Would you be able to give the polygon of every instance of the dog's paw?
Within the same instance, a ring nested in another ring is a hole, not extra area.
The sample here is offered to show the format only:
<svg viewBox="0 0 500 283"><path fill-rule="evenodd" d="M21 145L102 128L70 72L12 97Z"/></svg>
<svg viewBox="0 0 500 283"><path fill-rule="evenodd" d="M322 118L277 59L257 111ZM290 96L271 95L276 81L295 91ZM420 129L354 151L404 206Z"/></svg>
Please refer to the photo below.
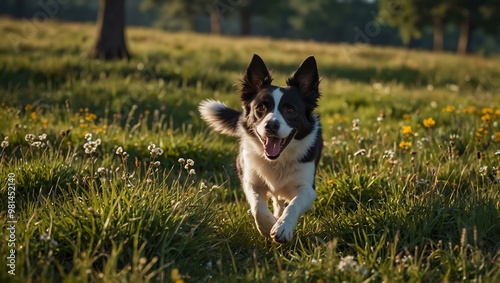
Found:
<svg viewBox="0 0 500 283"><path fill-rule="evenodd" d="M274 242L285 244L291 242L293 235L294 226L293 225L289 225L287 222L283 221L278 221L273 227L271 230L270 235Z"/></svg>

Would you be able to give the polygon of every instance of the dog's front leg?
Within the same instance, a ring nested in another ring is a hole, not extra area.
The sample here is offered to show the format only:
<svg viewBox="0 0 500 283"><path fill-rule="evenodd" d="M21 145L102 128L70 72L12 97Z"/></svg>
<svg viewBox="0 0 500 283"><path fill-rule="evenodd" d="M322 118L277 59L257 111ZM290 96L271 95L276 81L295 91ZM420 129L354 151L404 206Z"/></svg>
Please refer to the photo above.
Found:
<svg viewBox="0 0 500 283"><path fill-rule="evenodd" d="M306 186L299 189L300 191L291 201L288 206L284 209L283 213L274 225L271 230L270 237L275 241L279 243L288 243L292 240L293 236L293 232L297 223L299 217L307 211L312 205L316 197L316 193L314 189L310 186Z"/></svg>
<svg viewBox="0 0 500 283"><path fill-rule="evenodd" d="M250 206L250 209L255 221L257 228L261 234L266 237L270 237L270 233L272 228L276 222L276 218L272 214L267 205L267 196L265 192L262 188L260 189L254 184L250 182L245 182L243 188L248 202Z"/></svg>

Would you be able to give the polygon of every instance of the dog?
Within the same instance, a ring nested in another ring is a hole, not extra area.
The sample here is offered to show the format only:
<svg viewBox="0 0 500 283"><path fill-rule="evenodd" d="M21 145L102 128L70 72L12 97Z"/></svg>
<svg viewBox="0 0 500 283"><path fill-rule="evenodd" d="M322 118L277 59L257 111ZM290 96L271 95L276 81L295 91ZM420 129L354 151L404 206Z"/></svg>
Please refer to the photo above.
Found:
<svg viewBox="0 0 500 283"><path fill-rule="evenodd" d="M318 116L313 112L317 107L320 96L319 89L319 77L316 61L313 56L306 58L294 73L287 80L285 87L272 85L272 78L263 60L256 53L251 60L242 79L240 92L242 104L242 111L231 109L221 102L213 100L203 100L198 107L202 118L217 132L239 138L239 153L237 159L237 170L247 200L257 228L261 235L268 237L278 243L290 243L293 237L293 233L299 217L311 207L316 197L315 186L315 176L323 145L322 132ZM272 198L273 212L268 207L268 197Z"/></svg>

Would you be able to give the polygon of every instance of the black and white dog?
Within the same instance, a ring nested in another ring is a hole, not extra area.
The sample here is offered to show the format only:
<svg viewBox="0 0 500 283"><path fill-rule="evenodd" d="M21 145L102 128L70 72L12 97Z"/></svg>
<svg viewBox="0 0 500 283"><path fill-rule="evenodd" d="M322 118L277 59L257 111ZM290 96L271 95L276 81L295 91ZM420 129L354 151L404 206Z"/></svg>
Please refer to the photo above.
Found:
<svg viewBox="0 0 500 283"><path fill-rule="evenodd" d="M316 196L315 187L315 173L321 154L323 141L318 117L313 111L318 106L319 92L319 77L315 58L310 55L287 81L287 86L282 87L271 85L272 79L266 65L258 55L254 55L242 79L241 96L243 112L229 108L223 103L212 100L204 100L199 107L202 118L212 127L221 133L239 137L240 145L237 166L240 179L257 227L261 234L280 243L289 243L293 237L293 232L299 217L311 207ZM268 208L268 196L273 200L274 214Z"/></svg>

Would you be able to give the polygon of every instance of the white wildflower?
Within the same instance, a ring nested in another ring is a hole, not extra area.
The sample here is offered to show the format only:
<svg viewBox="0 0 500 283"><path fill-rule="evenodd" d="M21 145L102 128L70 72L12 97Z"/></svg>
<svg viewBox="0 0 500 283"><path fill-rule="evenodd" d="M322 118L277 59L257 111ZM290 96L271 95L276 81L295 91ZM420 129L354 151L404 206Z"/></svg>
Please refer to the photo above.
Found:
<svg viewBox="0 0 500 283"><path fill-rule="evenodd" d="M361 155L362 155L362 156L366 154L366 149L361 149L357 151L354 153L354 156Z"/></svg>
<svg viewBox="0 0 500 283"><path fill-rule="evenodd" d="M40 141L42 141L46 139L47 138L47 134L43 133L44 134L39 135L39 137L38 137Z"/></svg>
<svg viewBox="0 0 500 283"><path fill-rule="evenodd" d="M188 164L186 165L193 166L194 166L194 161L191 159L187 159L186 163Z"/></svg>
<svg viewBox="0 0 500 283"><path fill-rule="evenodd" d="M194 169L190 169L188 173L190 176L197 174L196 173Z"/></svg>
<svg viewBox="0 0 500 283"><path fill-rule="evenodd" d="M185 159L183 158L179 158L178 161L182 166L185 162Z"/></svg>
<svg viewBox="0 0 500 283"><path fill-rule="evenodd" d="M201 182L200 185L200 189L202 189L202 190L207 188L206 184L203 182Z"/></svg>
<svg viewBox="0 0 500 283"><path fill-rule="evenodd" d="M8 140L4 140L0 143L0 147L5 148L9 146L9 144Z"/></svg>
<svg viewBox="0 0 500 283"><path fill-rule="evenodd" d="M118 155L122 155L124 151L122 147L121 146L116 149L116 154Z"/></svg>
<svg viewBox="0 0 500 283"><path fill-rule="evenodd" d="M154 167L159 167L161 163L159 162L161 161L155 161L153 164Z"/></svg>
<svg viewBox="0 0 500 283"><path fill-rule="evenodd" d="M150 142L150 143L147 148L148 148L148 149L150 152L157 147L156 146L154 143Z"/></svg>
<svg viewBox="0 0 500 283"><path fill-rule="evenodd" d="M385 150L383 156L381 156L385 159L393 159L395 152L391 150Z"/></svg>
<svg viewBox="0 0 500 283"><path fill-rule="evenodd" d="M479 172L482 176L486 175L488 167L489 166L483 166L479 168Z"/></svg>
<svg viewBox="0 0 500 283"><path fill-rule="evenodd" d="M90 141L92 140L92 134L91 133L87 133L86 135L85 133L85 140Z"/></svg>
<svg viewBox="0 0 500 283"><path fill-rule="evenodd" d="M30 144L31 146L39 148L42 147L42 142L38 141L35 141Z"/></svg>
<svg viewBox="0 0 500 283"><path fill-rule="evenodd" d="M28 143L32 144L30 143L34 142L35 138L36 138L35 135L31 134L27 134L25 137L25 139Z"/></svg>

